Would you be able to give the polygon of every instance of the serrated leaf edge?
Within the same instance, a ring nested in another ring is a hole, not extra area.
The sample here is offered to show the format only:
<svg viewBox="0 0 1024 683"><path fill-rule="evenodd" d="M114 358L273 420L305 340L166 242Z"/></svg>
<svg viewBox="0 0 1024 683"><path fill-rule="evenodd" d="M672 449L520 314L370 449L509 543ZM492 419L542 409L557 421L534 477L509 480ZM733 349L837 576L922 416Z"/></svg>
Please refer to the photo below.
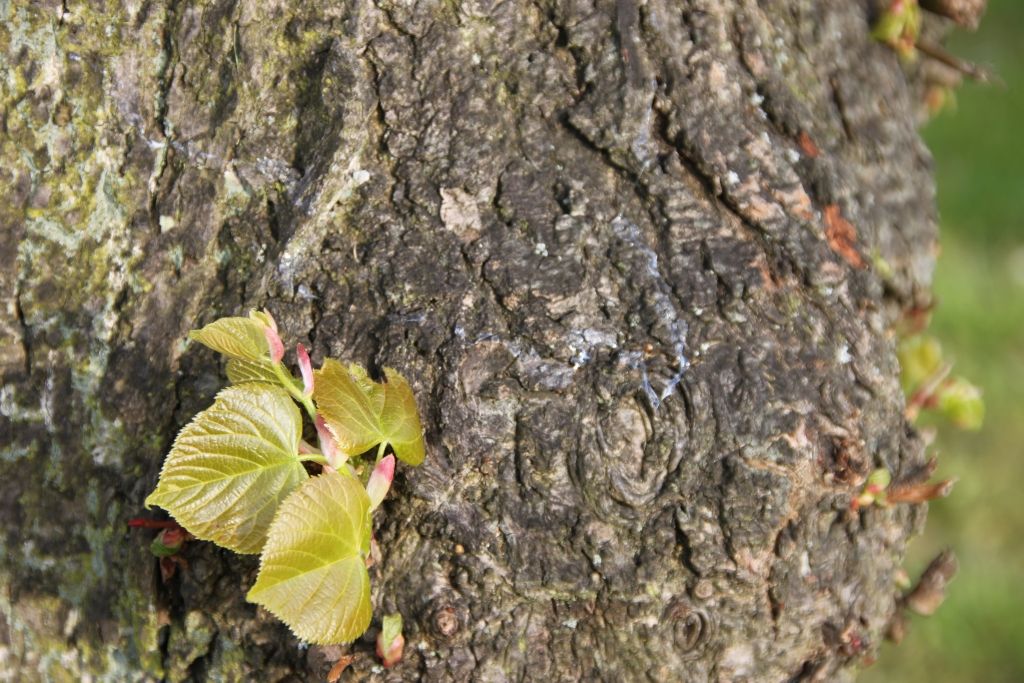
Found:
<svg viewBox="0 0 1024 683"><path fill-rule="evenodd" d="M335 641L325 638L309 638L298 633L292 624L274 610L262 603L252 599L254 589L264 568L264 555L261 549L259 567L256 580L246 593L246 601L257 605L271 614L277 619L287 626L292 635L298 639L316 645L347 644L353 642L365 634L372 622L372 601L367 623L359 633L350 640L340 641ZM268 528L268 540L269 533L281 515L288 498L300 493L303 484L301 484L281 501ZM335 564L357 558L364 562L369 551L360 546L354 555L321 566L320 568L328 567ZM338 471L333 474L322 474L317 476L337 476L351 478L351 475ZM370 522L370 535L372 535L372 512L368 507L366 515ZM373 589L368 576L367 582L368 588ZM304 484L316 478L311 476ZM365 540L369 541L369 537Z"/></svg>
<svg viewBox="0 0 1024 683"><path fill-rule="evenodd" d="M354 385L362 391L368 405L373 408L374 428L376 442L370 446L371 449L383 443L390 445L398 459L411 466L419 466L425 458L426 445L424 441L422 423L419 416L419 407L411 386L406 378L393 367L383 367L386 382L376 382L368 377L358 376L353 372L353 367L365 375L366 369L357 364L331 358L326 360L339 364L341 370L348 373ZM418 437L411 441L396 441L388 437L381 428L381 419L387 403L387 394L392 376L399 382L405 385L411 396L414 410L413 416L418 427ZM384 389L380 410L375 409L364 387L367 382ZM403 446L419 444L419 458L404 457L408 449L396 448L396 444ZM333 425L325 420L326 427L338 443L342 441ZM342 449L347 456L352 457L359 455L365 451L353 452ZM328 366L326 361L319 371L322 372Z"/></svg>
<svg viewBox="0 0 1024 683"><path fill-rule="evenodd" d="M260 385L274 392L278 392L292 401L284 389L278 385L262 382L251 381L227 386L218 391L210 405L196 413L177 433L172 443L171 449L165 457L160 470L154 490L145 498L143 503L146 509L151 509L155 505L162 509L196 539L213 543L219 547L225 548L239 554L262 554L262 545L256 550L243 550L225 545L209 536L194 531L188 528L179 520L177 515L154 499L159 491L159 485L169 464L169 456L182 433L197 422L204 413L215 405L222 395L244 385ZM305 480L303 480L284 497L279 502L272 518L267 528L269 530L280 511L280 507L286 499L297 491ZM292 466L290 463L282 463L273 467L275 468ZM296 462L302 463L295 452ZM301 439L301 423L298 432ZM266 504L273 502L269 498ZM266 536L263 540L265 546Z"/></svg>

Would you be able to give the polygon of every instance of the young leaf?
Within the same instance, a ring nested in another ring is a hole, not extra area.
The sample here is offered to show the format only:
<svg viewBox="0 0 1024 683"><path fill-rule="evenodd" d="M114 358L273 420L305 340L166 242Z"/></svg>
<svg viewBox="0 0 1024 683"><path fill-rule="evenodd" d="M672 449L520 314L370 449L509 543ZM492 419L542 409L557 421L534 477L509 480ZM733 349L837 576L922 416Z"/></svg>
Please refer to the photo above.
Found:
<svg viewBox="0 0 1024 683"><path fill-rule="evenodd" d="M226 365L226 373L230 382L234 384L240 384L246 382L264 382L278 385L280 381L269 360L261 360L255 361L230 358Z"/></svg>
<svg viewBox="0 0 1024 683"><path fill-rule="evenodd" d="M314 396L319 411L334 434L340 449L351 455L359 454L383 442L389 443L400 460L412 465L419 465L424 457L422 431L413 394L406 380L397 371L385 368L387 383L381 384L372 381L363 369L355 365L347 367L329 358L315 375Z"/></svg>
<svg viewBox="0 0 1024 683"><path fill-rule="evenodd" d="M220 393L211 407L201 412L180 432L163 466L157 488L145 501L147 506L158 505L166 510L196 538L211 541L240 553L258 553L262 547L278 504L308 476L298 458L301 424L299 411L289 396L281 388L253 382L227 388Z"/></svg>
<svg viewBox="0 0 1024 683"><path fill-rule="evenodd" d="M345 366L333 359L326 359L321 369L315 373L314 397L318 410L333 433L340 449L351 455L362 453L380 442L379 423L379 414L383 404L383 395L380 391L380 408L376 404L376 395L367 394Z"/></svg>
<svg viewBox="0 0 1024 683"><path fill-rule="evenodd" d="M348 363L348 370L351 376L359 387L367 396L374 411L379 413L383 408L385 399L384 388L382 385L372 380L365 368L355 363Z"/></svg>
<svg viewBox="0 0 1024 683"><path fill-rule="evenodd" d="M369 499L357 479L334 472L311 478L283 502L270 528L268 539L263 551L257 581L247 595L248 600L263 606L287 624L299 638L318 645L351 642L369 627L372 612L369 579L364 559L369 549L371 533Z"/></svg>
<svg viewBox="0 0 1024 683"><path fill-rule="evenodd" d="M190 332L189 337L231 358L252 361L259 361L270 358L270 347L265 330L269 329L268 314L251 311L248 318L238 317L227 317L219 319L198 330Z"/></svg>

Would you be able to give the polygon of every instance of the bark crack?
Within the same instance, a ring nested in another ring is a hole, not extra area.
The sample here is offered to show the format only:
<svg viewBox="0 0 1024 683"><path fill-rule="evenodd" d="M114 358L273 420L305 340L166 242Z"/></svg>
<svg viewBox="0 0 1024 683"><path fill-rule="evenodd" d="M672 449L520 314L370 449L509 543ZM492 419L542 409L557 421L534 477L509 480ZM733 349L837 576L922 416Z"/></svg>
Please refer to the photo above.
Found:
<svg viewBox="0 0 1024 683"><path fill-rule="evenodd" d="M839 87L837 77L833 75L828 78L829 91L829 95L839 117L845 137L848 141L853 142L855 137L851 123L847 114L844 99Z"/></svg>
<svg viewBox="0 0 1024 683"><path fill-rule="evenodd" d="M20 329L20 343L22 348L24 369L26 377L30 377L32 373L32 354L31 331L30 327L27 322L21 300L22 295L21 290L22 281L20 277L15 281L14 304L15 315Z"/></svg>
<svg viewBox="0 0 1024 683"><path fill-rule="evenodd" d="M151 223L155 230L159 231L159 210L157 206L159 195L159 185L165 171L173 142L173 127L168 120L169 105L168 100L173 83L173 78L177 60L174 36L179 20L178 12L179 6L177 0L169 0L164 12L161 29L161 41L160 62L156 73L157 87L154 111L154 122L163 139L156 156L149 180L149 213Z"/></svg>

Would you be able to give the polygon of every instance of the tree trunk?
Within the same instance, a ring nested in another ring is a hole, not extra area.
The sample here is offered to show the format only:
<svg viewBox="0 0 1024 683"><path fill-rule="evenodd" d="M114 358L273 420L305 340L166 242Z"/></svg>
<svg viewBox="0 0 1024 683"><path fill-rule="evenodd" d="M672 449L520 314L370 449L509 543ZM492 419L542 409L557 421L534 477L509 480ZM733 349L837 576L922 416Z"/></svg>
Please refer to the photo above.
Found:
<svg viewBox="0 0 1024 683"><path fill-rule="evenodd" d="M327 355L400 370L413 383L426 431L428 460L418 469L401 468L375 532L384 557L371 571L376 618L398 610L406 620L406 656L394 670L375 668L371 632L354 645L356 680L744 681L845 680L876 648L895 606L894 575L925 506L849 511L867 471L884 466L897 476L923 463L923 445L905 421L891 330L902 309L926 304L937 235L929 157L914 128L914 85L892 50L870 39L871 3L798 0L505 1L307 0L7 0L0 3L3 52L0 231L0 371L0 680L316 680L339 650L303 647L282 624L244 600L258 560L194 542L183 553L188 566L163 583L144 531L129 531L177 430L208 404L225 380L213 353L183 341L188 329L266 305L287 340L307 343L317 363Z"/></svg>

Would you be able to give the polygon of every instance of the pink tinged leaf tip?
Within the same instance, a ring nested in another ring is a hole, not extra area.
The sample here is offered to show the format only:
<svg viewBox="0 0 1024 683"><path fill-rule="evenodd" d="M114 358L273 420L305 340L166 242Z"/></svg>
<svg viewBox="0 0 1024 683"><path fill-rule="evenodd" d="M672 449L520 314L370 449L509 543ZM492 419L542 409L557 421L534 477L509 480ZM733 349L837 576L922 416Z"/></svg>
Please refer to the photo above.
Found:
<svg viewBox="0 0 1024 683"><path fill-rule="evenodd" d="M264 309L261 311L256 311L254 310L250 312L250 318L254 318L261 321L266 326L271 327L275 332L279 331L275 320L269 310Z"/></svg>
<svg viewBox="0 0 1024 683"><path fill-rule="evenodd" d="M284 355L284 345L276 329L268 326L264 328L264 333L266 337L270 351L270 358L275 363L279 363L282 359Z"/></svg>
<svg viewBox="0 0 1024 683"><path fill-rule="evenodd" d="M340 453L333 435L327 426L322 416L318 414L315 420L315 426L318 434L320 445L320 449L330 466L337 468L343 463L346 458Z"/></svg>
<svg viewBox="0 0 1024 683"><path fill-rule="evenodd" d="M298 343L296 347L296 353L304 385L304 395L311 396L314 389L314 378L313 371L309 355L303 344Z"/></svg>
<svg viewBox="0 0 1024 683"><path fill-rule="evenodd" d="M399 662L402 658L405 643L403 634L399 634L393 639L389 645L382 646L378 639L377 652L385 668L390 668Z"/></svg>
<svg viewBox="0 0 1024 683"><path fill-rule="evenodd" d="M388 455L379 462L374 469L367 483L366 490L371 503L370 508L372 510L377 508L383 500L390 488L394 476L395 466L395 459L394 455Z"/></svg>

